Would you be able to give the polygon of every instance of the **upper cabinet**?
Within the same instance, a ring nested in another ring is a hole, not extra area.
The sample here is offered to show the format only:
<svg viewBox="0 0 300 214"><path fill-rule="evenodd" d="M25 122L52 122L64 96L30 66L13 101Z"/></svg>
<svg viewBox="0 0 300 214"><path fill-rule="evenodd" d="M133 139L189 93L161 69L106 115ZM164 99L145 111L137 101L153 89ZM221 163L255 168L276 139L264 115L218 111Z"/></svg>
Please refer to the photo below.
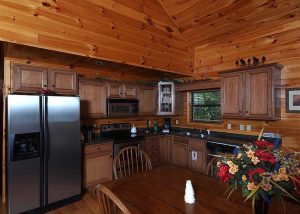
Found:
<svg viewBox="0 0 300 214"><path fill-rule="evenodd" d="M157 114L160 115L171 115L175 114L175 87L173 82L159 82L158 85L158 109Z"/></svg>
<svg viewBox="0 0 300 214"><path fill-rule="evenodd" d="M79 91L81 103L81 116L83 117L98 118L105 117L106 115L106 84L102 83L98 81L94 80L81 79L79 82Z"/></svg>
<svg viewBox="0 0 300 214"><path fill-rule="evenodd" d="M77 85L77 76L76 72L43 68L29 65L17 64L13 64L12 69L12 93L36 93L42 90L50 90L58 94L78 94Z"/></svg>
<svg viewBox="0 0 300 214"><path fill-rule="evenodd" d="M141 115L155 115L156 111L156 88L143 86L139 86L138 89L139 108L139 111Z"/></svg>
<svg viewBox="0 0 300 214"><path fill-rule="evenodd" d="M48 88L52 91L57 92L55 93L70 94L77 94L77 73L75 72L69 72L69 71L50 69L52 70L48 70L48 77L49 83Z"/></svg>
<svg viewBox="0 0 300 214"><path fill-rule="evenodd" d="M221 102L222 108L221 106L222 115L223 117L238 118L242 117L243 105L243 74L240 72L235 72L231 73L227 73L222 75L221 84Z"/></svg>
<svg viewBox="0 0 300 214"><path fill-rule="evenodd" d="M107 96L110 98L123 98L132 99L136 99L137 95L137 89L135 85L124 84L116 83L107 83L107 88L108 88L107 92Z"/></svg>
<svg viewBox="0 0 300 214"><path fill-rule="evenodd" d="M234 118L255 119L274 120L280 118L280 102L275 102L281 99L277 95L281 94L275 92L280 89L280 75L282 66L277 64L272 64L250 69L238 70L221 74L221 92L222 118Z"/></svg>

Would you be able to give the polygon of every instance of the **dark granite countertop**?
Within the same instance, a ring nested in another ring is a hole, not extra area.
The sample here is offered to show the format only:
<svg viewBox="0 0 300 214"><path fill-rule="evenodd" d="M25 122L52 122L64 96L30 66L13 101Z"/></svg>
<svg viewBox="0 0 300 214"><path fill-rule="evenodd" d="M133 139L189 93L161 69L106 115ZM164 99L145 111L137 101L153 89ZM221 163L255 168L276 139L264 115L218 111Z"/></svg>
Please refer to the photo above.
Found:
<svg viewBox="0 0 300 214"><path fill-rule="evenodd" d="M84 145L90 145L97 144L106 143L113 142L113 139L109 138L105 138L98 136L100 137L96 137L92 138L90 142L84 141Z"/></svg>

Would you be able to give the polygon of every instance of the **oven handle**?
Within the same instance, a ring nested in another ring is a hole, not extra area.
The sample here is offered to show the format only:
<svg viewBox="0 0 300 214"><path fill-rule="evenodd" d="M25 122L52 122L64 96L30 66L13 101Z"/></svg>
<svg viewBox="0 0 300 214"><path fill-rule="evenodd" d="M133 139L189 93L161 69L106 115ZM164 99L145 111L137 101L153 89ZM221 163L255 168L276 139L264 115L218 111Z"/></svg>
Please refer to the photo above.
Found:
<svg viewBox="0 0 300 214"><path fill-rule="evenodd" d="M232 144L218 142L212 141L207 141L207 144L217 144L231 147L239 148L240 146Z"/></svg>

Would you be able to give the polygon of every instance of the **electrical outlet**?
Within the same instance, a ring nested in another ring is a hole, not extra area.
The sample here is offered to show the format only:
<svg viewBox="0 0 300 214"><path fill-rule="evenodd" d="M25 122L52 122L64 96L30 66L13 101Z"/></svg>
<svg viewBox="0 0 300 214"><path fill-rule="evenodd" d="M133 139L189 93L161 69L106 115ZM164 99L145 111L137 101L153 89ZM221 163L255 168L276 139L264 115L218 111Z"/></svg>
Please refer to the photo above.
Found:
<svg viewBox="0 0 300 214"><path fill-rule="evenodd" d="M179 120L176 119L175 122L176 126L177 125L179 124Z"/></svg>
<svg viewBox="0 0 300 214"><path fill-rule="evenodd" d="M252 130L252 126L251 125L247 125L246 129L247 131L251 131Z"/></svg>
<svg viewBox="0 0 300 214"><path fill-rule="evenodd" d="M231 124L227 124L227 129L231 129L232 127L232 125Z"/></svg>
<svg viewBox="0 0 300 214"><path fill-rule="evenodd" d="M244 130L244 125L240 125L240 130Z"/></svg>

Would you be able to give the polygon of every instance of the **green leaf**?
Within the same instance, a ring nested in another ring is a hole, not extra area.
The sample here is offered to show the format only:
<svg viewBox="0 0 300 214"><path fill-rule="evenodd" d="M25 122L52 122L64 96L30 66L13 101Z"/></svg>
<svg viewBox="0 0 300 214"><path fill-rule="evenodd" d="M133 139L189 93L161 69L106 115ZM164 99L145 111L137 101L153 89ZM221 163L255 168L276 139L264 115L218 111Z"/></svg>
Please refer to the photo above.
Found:
<svg viewBox="0 0 300 214"><path fill-rule="evenodd" d="M252 200L252 208L253 214L255 214L255 200L256 202L255 197L253 197Z"/></svg>
<svg viewBox="0 0 300 214"><path fill-rule="evenodd" d="M255 194L259 189L262 183L259 183L252 191L247 197L244 201L245 202Z"/></svg>
<svg viewBox="0 0 300 214"><path fill-rule="evenodd" d="M271 183L283 192L289 197L294 200L298 202L299 204L300 202L299 200L298 200L283 188L278 184L274 181L272 180L271 179Z"/></svg>

